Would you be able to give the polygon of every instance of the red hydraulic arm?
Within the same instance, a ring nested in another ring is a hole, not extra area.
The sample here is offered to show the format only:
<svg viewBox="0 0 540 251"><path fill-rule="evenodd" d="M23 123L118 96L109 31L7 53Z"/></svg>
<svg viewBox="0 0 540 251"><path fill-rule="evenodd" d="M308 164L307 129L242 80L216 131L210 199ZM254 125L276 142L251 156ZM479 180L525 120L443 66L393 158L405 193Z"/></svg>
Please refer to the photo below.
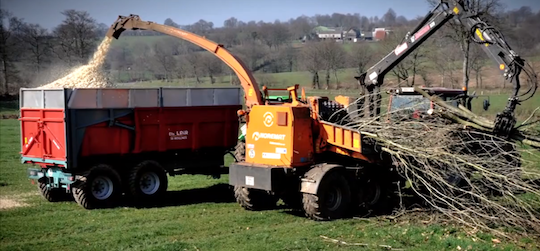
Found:
<svg viewBox="0 0 540 251"><path fill-rule="evenodd" d="M111 26L106 35L108 37L113 37L117 39L124 30L150 30L155 31L179 38L190 42L212 53L230 67L237 75L244 90L246 108L249 109L254 105L260 105L264 104L259 88L254 77L241 60L226 50L222 45L190 32L177 28L148 21L141 20L139 16L131 14L130 16L120 16Z"/></svg>

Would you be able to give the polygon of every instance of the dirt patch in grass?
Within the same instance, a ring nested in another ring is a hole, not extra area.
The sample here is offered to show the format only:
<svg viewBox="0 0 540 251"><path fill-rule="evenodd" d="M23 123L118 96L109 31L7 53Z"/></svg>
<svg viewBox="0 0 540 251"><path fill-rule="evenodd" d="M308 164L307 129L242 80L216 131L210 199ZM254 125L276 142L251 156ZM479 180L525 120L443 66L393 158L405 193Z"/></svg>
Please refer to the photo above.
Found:
<svg viewBox="0 0 540 251"><path fill-rule="evenodd" d="M29 205L21 201L19 201L13 198L10 198L0 197L0 210L3 210L8 209L22 207L27 206Z"/></svg>
<svg viewBox="0 0 540 251"><path fill-rule="evenodd" d="M0 117L0 119L18 119L19 116L15 114L2 114Z"/></svg>
<svg viewBox="0 0 540 251"><path fill-rule="evenodd" d="M19 194L11 195L4 195L0 196L0 210L4 210L22 207L29 206L29 204L25 202L28 197L40 195L36 192L30 192L28 193Z"/></svg>

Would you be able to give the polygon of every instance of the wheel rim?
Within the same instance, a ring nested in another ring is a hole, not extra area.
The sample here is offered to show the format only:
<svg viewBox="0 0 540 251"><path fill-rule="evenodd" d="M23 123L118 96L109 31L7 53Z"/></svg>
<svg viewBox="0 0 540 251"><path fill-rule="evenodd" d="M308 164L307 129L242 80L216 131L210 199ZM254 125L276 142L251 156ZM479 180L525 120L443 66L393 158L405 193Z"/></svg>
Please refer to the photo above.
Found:
<svg viewBox="0 0 540 251"><path fill-rule="evenodd" d="M343 197L342 191L337 187L333 187L326 192L326 197L325 204L326 206L329 210L334 211L340 207Z"/></svg>
<svg viewBox="0 0 540 251"><path fill-rule="evenodd" d="M99 176L94 179L92 183L92 194L95 198L100 200L104 200L110 197L113 192L113 184L112 180L108 177L103 176Z"/></svg>
<svg viewBox="0 0 540 251"><path fill-rule="evenodd" d="M145 194L150 195L156 193L160 186L160 180L157 174L153 172L147 172L143 174L142 173L139 184L141 192Z"/></svg>

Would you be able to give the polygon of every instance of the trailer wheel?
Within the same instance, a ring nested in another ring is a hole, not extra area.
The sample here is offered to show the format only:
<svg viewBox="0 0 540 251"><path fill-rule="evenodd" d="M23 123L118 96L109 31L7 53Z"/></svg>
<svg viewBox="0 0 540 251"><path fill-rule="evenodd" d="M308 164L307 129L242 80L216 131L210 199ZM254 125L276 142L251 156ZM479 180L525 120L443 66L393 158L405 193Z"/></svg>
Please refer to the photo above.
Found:
<svg viewBox="0 0 540 251"><path fill-rule="evenodd" d="M73 186L73 196L76 202L81 206L86 209L106 208L115 206L118 201L119 196L121 196L121 180L119 174L111 167L107 165L99 165L91 168L85 180Z"/></svg>
<svg viewBox="0 0 540 251"><path fill-rule="evenodd" d="M234 188L234 192L236 200L243 208L254 211L271 209L275 207L277 202L279 198L266 191L262 190L236 186Z"/></svg>
<svg viewBox="0 0 540 251"><path fill-rule="evenodd" d="M38 187L42 196L50 202L58 202L66 199L66 193L61 190L63 189L57 188L48 189L46 183L39 181L38 182Z"/></svg>
<svg viewBox="0 0 540 251"><path fill-rule="evenodd" d="M351 192L347 180L339 172L330 172L322 179L316 194L303 193L303 206L306 216L317 221L338 219L344 217L348 210L351 202Z"/></svg>
<svg viewBox="0 0 540 251"><path fill-rule="evenodd" d="M146 199L155 198L163 194L167 189L168 185L168 181L166 171L157 162L151 161L144 161L135 167L130 171L129 180L129 188L132 196L138 199Z"/></svg>
<svg viewBox="0 0 540 251"><path fill-rule="evenodd" d="M234 156L237 162L240 162L245 161L246 147L246 145L244 141L238 141L237 146L236 144Z"/></svg>

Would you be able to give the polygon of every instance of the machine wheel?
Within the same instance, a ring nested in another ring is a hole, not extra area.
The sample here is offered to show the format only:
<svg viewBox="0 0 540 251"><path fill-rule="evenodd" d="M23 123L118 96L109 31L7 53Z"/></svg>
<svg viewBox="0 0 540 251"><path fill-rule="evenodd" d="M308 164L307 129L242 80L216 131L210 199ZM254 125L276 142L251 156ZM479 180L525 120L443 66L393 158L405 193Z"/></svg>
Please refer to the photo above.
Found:
<svg viewBox="0 0 540 251"><path fill-rule="evenodd" d="M47 189L47 184L43 182L39 181L38 182L38 187L42 196L50 202L58 202L66 199L67 195L62 189L58 188Z"/></svg>
<svg viewBox="0 0 540 251"><path fill-rule="evenodd" d="M366 209L370 210L377 214L383 214L391 212L393 208L389 205L390 201L389 185L383 180L379 177L371 176L361 184L360 198L360 202L362 206Z"/></svg>
<svg viewBox="0 0 540 251"><path fill-rule="evenodd" d="M234 156L237 162L240 162L245 161L246 147L246 145L244 141L238 141L237 146L236 144Z"/></svg>
<svg viewBox="0 0 540 251"><path fill-rule="evenodd" d="M86 209L106 208L115 206L122 193L121 188L121 180L119 174L111 167L107 165L99 165L92 168L86 178L78 184L73 187L73 195L76 202L81 206Z"/></svg>
<svg viewBox="0 0 540 251"><path fill-rule="evenodd" d="M129 180L129 186L130 192L132 196L138 199L147 199L159 197L161 195L167 190L168 185L168 181L166 172L157 162L151 161L144 161L135 167L130 171Z"/></svg>
<svg viewBox="0 0 540 251"><path fill-rule="evenodd" d="M376 179L368 179L362 186L363 189L360 191L361 203L365 205L366 207L371 208L376 205L380 200L383 195L382 196L383 190L381 184L378 183Z"/></svg>
<svg viewBox="0 0 540 251"><path fill-rule="evenodd" d="M277 203L278 198L274 196L270 193L266 191L257 189L245 188L247 187L234 186L234 192L236 200L243 208L254 211L271 209L275 207Z"/></svg>
<svg viewBox="0 0 540 251"><path fill-rule="evenodd" d="M322 179L317 191L317 195L304 193L303 196L303 206L306 216L314 220L329 220L338 219L344 217L348 211L351 200L351 193L349 185L344 176L337 172L330 172Z"/></svg>

